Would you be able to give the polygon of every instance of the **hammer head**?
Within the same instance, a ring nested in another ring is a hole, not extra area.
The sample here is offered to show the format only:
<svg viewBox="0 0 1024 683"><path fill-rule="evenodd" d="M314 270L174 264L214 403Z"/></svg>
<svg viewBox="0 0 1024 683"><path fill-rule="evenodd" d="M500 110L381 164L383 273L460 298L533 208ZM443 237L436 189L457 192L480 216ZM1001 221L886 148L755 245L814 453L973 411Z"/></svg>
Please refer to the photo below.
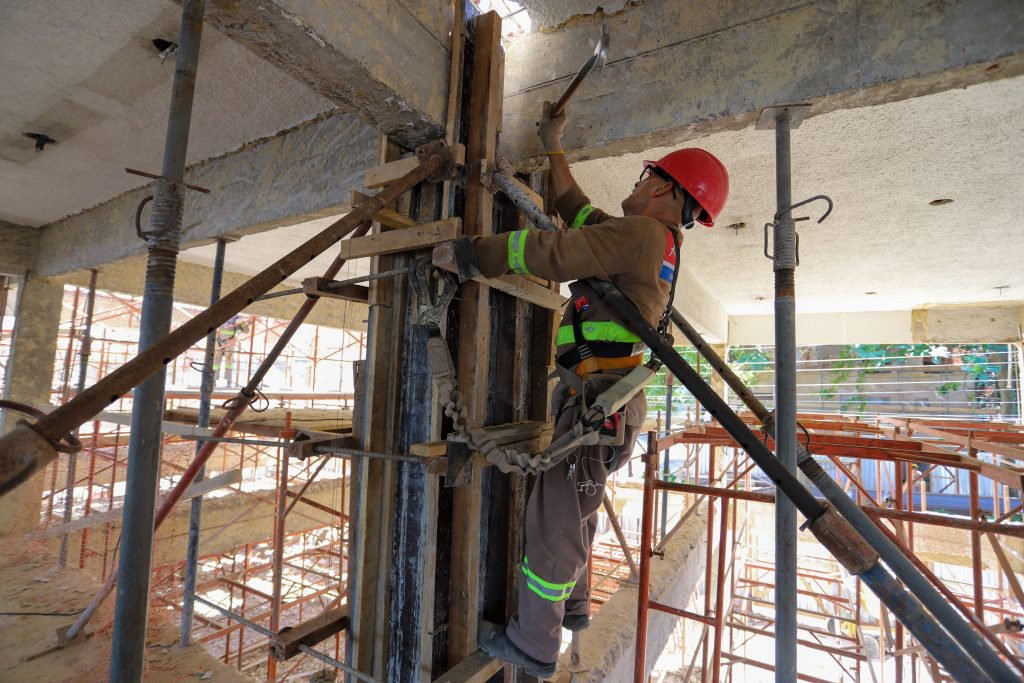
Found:
<svg viewBox="0 0 1024 683"><path fill-rule="evenodd" d="M608 52L610 41L610 34L606 20L602 25L602 34L595 48L594 55L596 58L595 66L602 70L607 62Z"/></svg>

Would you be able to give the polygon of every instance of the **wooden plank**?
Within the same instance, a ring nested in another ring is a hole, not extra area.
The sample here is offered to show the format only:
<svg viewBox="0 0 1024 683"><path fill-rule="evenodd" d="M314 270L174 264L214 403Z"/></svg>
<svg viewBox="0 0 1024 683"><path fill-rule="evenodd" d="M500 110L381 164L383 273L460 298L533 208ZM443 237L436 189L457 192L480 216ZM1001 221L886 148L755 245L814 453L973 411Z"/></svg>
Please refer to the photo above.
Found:
<svg viewBox="0 0 1024 683"><path fill-rule="evenodd" d="M328 285L335 281L319 277L313 277L302 280L302 285L305 295L311 297L321 297L363 303L368 303L369 297L369 286L352 283L328 289Z"/></svg>
<svg viewBox="0 0 1024 683"><path fill-rule="evenodd" d="M501 662L478 649L462 660L454 667L436 679L434 683L485 683L502 668Z"/></svg>
<svg viewBox="0 0 1024 683"><path fill-rule="evenodd" d="M414 154L370 169L364 175L364 187L371 189L379 188L385 186L407 174L419 166L419 160ZM463 144L450 145L451 153L456 166L460 166L464 164L466 156L466 149Z"/></svg>
<svg viewBox="0 0 1024 683"><path fill-rule="evenodd" d="M270 408L265 411L257 413L249 412L233 425L232 431L247 433L274 438L278 437L286 422L286 413L291 412L292 416L291 422L292 428L303 431L331 433L340 435L350 431L352 427L351 413L350 409L292 409ZM165 418L169 423L178 422L192 424L196 423L197 409L184 407L165 410ZM221 408L214 408L211 412L211 419L215 422L226 412Z"/></svg>
<svg viewBox="0 0 1024 683"><path fill-rule="evenodd" d="M505 274L495 278L489 278L479 275L473 278L472 282L483 284L528 302L542 307L549 310L561 310L567 300L556 290L520 275L510 274ZM457 272L454 259L454 255L449 245L441 245L432 253L432 262L434 266L450 272Z"/></svg>
<svg viewBox="0 0 1024 683"><path fill-rule="evenodd" d="M380 223L383 229L402 229L411 227L417 224L416 220L388 208L384 208L374 214L373 218ZM358 191L353 191L352 196L352 202L353 206L357 205L371 196Z"/></svg>
<svg viewBox="0 0 1024 683"><path fill-rule="evenodd" d="M557 290L553 291L520 276L511 274L507 274L487 281L487 284L493 288L549 310L558 311L563 308L567 299L560 294Z"/></svg>
<svg viewBox="0 0 1024 683"><path fill-rule="evenodd" d="M947 442L957 444L964 447L970 447L980 451L994 453L1018 461L1024 462L1024 449L1017 448L1004 444L996 443L963 435L955 434L932 427L920 422L890 418L880 418L889 423L907 427L916 433L920 433L935 437Z"/></svg>
<svg viewBox="0 0 1024 683"><path fill-rule="evenodd" d="M473 39L472 72L469 76L468 129L466 141L467 178L465 195L464 234L471 236L495 234L492 218L493 197L482 184L480 170L492 165L496 157L497 135L501 119L501 94L500 87L502 67L501 18L493 11L474 18L472 27ZM449 666L460 662L477 649L477 635L481 604L480 584L482 497L482 477L476 475L470 485L458 487L453 491L452 544L449 583L449 626L447 633ZM472 426L482 426L487 417L491 327L490 296L487 286L476 282L467 282L461 286L458 336L457 383L464 396L464 404Z"/></svg>
<svg viewBox="0 0 1024 683"><path fill-rule="evenodd" d="M312 647L321 642L347 628L350 622L347 604L289 628L269 639L270 654L276 659L283 661L300 654L299 646Z"/></svg>
<svg viewBox="0 0 1024 683"><path fill-rule="evenodd" d="M383 680L389 595L388 574L391 562L395 492L394 463L372 459L361 459L353 465L359 474L354 479L359 489L353 492L353 501L359 501L353 516L355 532L358 536L354 561L358 578L349 589L359 613L353 612L351 634L354 641L355 666ZM408 294L405 280L385 279L370 283L368 333L372 342L368 345L365 375L364 430L361 447L368 450L392 451L397 447L399 402L400 371ZM381 138L381 161L388 162L395 160L399 152L397 145ZM371 273L392 269L396 257L384 255L373 258Z"/></svg>
<svg viewBox="0 0 1024 683"><path fill-rule="evenodd" d="M460 234L461 221L458 217L420 224L404 229L368 235L340 241L339 256L347 260L391 254L432 246L438 243L451 240Z"/></svg>
<svg viewBox="0 0 1024 683"><path fill-rule="evenodd" d="M120 521L123 511L123 506L113 509L88 515L62 524L51 526L38 534L42 537L52 537L110 522L116 523ZM241 469L234 469L194 484L186 488L181 499L183 501L241 482Z"/></svg>

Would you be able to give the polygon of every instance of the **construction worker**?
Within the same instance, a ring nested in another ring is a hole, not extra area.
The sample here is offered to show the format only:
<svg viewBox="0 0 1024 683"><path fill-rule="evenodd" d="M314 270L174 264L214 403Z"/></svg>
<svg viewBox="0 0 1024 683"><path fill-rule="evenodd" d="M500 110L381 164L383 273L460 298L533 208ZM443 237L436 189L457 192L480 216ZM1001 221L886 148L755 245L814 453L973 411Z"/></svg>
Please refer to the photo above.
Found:
<svg viewBox="0 0 1024 683"><path fill-rule="evenodd" d="M224 385L229 386L236 384L234 374L235 367L234 363L238 341L248 333L250 324L248 319L240 315L234 315L218 328L216 334L216 343L212 370L216 381L223 379Z"/></svg>
<svg viewBox="0 0 1024 683"><path fill-rule="evenodd" d="M572 176L560 142L567 116L550 117L550 102L545 105L539 133L550 162L550 180L556 208L570 229L555 232L524 230L474 240L475 265L484 276L493 277L512 272L565 282L594 277L612 282L629 298L651 324L666 330L668 310L674 294L682 229L695 221L712 227L728 195L728 175L721 161L706 151L693 148L676 150L655 162L646 162L632 193L621 202L624 217L614 217L592 206ZM586 568L606 479L630 458L634 439L646 416L646 399L641 392L601 427L605 445L581 446L538 478L528 501L525 524L525 551L519 576L518 613L505 628L480 645L485 652L542 679L554 675L563 627L576 632L589 627L589 590ZM619 322L607 304L583 281L570 284L572 296L558 330L556 366L561 380L554 395L555 438L571 430L587 403L643 362L645 348L636 334Z"/></svg>

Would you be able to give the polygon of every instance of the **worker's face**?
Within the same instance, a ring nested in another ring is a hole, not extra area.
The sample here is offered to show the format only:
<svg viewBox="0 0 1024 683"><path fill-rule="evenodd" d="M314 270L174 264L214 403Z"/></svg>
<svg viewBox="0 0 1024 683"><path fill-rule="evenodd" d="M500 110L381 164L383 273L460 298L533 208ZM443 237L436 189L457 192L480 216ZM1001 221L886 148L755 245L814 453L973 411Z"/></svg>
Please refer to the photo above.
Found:
<svg viewBox="0 0 1024 683"><path fill-rule="evenodd" d="M672 194L672 183L665 180L656 174L649 168L645 168L639 179L634 185L633 192L621 202L621 206L625 215L643 215L647 213L653 202L658 203L668 200L673 200Z"/></svg>

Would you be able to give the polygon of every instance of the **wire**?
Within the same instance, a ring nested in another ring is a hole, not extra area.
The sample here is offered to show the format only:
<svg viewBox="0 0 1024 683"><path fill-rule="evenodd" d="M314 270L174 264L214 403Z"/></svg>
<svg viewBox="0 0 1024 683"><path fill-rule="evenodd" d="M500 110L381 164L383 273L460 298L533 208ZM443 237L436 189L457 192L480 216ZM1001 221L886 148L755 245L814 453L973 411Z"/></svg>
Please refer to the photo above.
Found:
<svg viewBox="0 0 1024 683"><path fill-rule="evenodd" d="M37 616L60 617L75 616L84 612L86 608L81 609L73 612L34 612L30 611L20 612L0 612L0 616Z"/></svg>

